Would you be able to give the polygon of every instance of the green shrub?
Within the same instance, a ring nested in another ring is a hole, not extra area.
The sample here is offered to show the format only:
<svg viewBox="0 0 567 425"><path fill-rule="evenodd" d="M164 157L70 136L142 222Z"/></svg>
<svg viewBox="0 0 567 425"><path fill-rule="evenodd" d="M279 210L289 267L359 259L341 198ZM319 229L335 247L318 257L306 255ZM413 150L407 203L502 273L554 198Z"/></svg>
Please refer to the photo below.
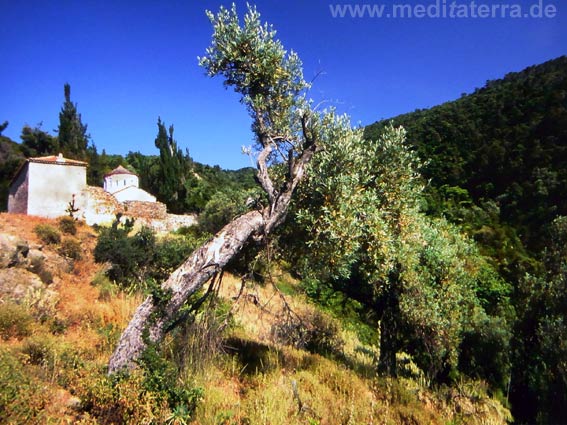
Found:
<svg viewBox="0 0 567 425"><path fill-rule="evenodd" d="M110 263L110 267L105 274L113 281L130 290L142 290L146 291L152 286L151 282L155 281L159 282L167 278L203 240L189 235L172 235L158 240L151 229L144 227L135 234L130 236L127 228L115 226L111 228L101 229L94 255L96 263ZM100 285L109 289L108 285Z"/></svg>
<svg viewBox="0 0 567 425"><path fill-rule="evenodd" d="M176 235L193 238L197 238L200 236L201 232L198 227L199 226L193 225L191 226L183 226L172 232Z"/></svg>
<svg viewBox="0 0 567 425"><path fill-rule="evenodd" d="M106 275L106 270L101 270L96 273L91 283L93 285L97 287L99 291L99 295L98 299L101 301L110 301L114 296L117 292L118 288Z"/></svg>
<svg viewBox="0 0 567 425"><path fill-rule="evenodd" d="M31 328L33 320L27 309L23 306L9 302L0 306L0 335L2 339L7 340L13 337L19 338L31 335Z"/></svg>
<svg viewBox="0 0 567 425"><path fill-rule="evenodd" d="M82 257L82 249L81 245L79 241L75 239L68 238L63 240L59 249L59 253L64 256L71 259L76 260L80 260Z"/></svg>
<svg viewBox="0 0 567 425"><path fill-rule="evenodd" d="M53 317L49 323L49 328L50 332L54 335L60 335L65 333L68 327L68 322L65 320L61 318L57 317Z"/></svg>
<svg viewBox="0 0 567 425"><path fill-rule="evenodd" d="M22 353L26 356L29 363L37 365L47 365L53 362L55 357L54 342L52 338L44 335L36 335L26 340L26 341L22 348Z"/></svg>
<svg viewBox="0 0 567 425"><path fill-rule="evenodd" d="M233 219L247 210L246 200L253 192L240 191L229 189L223 191L219 191L214 194L213 198L209 200L199 217L199 228L201 232L214 234Z"/></svg>
<svg viewBox="0 0 567 425"><path fill-rule="evenodd" d="M151 229L144 227L139 232L132 236L128 235L129 229L116 226L109 228L101 229L96 247L94 251L95 261L99 263L109 263L111 266L107 272L108 277L126 287L143 282L146 273L150 268L149 266L154 256L156 243L154 234Z"/></svg>
<svg viewBox="0 0 567 425"><path fill-rule="evenodd" d="M68 216L64 216L59 218L58 223L59 228L64 234L75 235L76 235L77 231L77 223L73 218Z"/></svg>
<svg viewBox="0 0 567 425"><path fill-rule="evenodd" d="M181 424L189 422L184 418L176 422L166 420L173 415L165 400L160 400L160 395L147 390L144 386L144 373L138 369L128 373L121 373L109 376L101 369L89 367L82 372L82 377L71 383L71 390L81 401L81 410L86 413L93 423L113 424L126 423L134 424L139 423L176 423Z"/></svg>
<svg viewBox="0 0 567 425"><path fill-rule="evenodd" d="M166 401L170 408L173 416L180 420L188 421L205 394L201 387L191 387L179 380L177 369L173 363L163 357L155 345L149 345L139 359L139 364L144 372L143 387L149 392L156 394L160 400Z"/></svg>
<svg viewBox="0 0 567 425"><path fill-rule="evenodd" d="M46 423L47 421L42 416L49 401L49 394L44 389L43 385L27 373L21 363L16 356L1 346L0 349L0 422L13 424L22 423Z"/></svg>
<svg viewBox="0 0 567 425"><path fill-rule="evenodd" d="M313 353L328 354L339 354L343 345L343 341L339 335L340 327L336 320L317 310L303 314L301 319L290 315L283 320L277 323L272 326L272 334L276 340L286 344L305 349Z"/></svg>
<svg viewBox="0 0 567 425"><path fill-rule="evenodd" d="M58 244L61 240L61 236L58 230L54 227L48 224L38 224L34 229L34 231L41 241L47 244Z"/></svg>
<svg viewBox="0 0 567 425"><path fill-rule="evenodd" d="M190 236L183 237L177 236L168 236L156 243L154 256L151 260L151 266L149 269L149 276L159 281L166 279L189 255L201 242L201 240Z"/></svg>

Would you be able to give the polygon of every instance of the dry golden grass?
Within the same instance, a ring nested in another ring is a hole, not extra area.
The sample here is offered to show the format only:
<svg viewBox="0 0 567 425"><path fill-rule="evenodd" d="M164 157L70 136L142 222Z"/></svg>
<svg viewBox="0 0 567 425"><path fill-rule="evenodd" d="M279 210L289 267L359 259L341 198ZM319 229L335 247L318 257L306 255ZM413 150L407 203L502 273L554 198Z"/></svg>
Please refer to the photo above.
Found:
<svg viewBox="0 0 567 425"><path fill-rule="evenodd" d="M115 339L126 325L134 311L141 301L141 296L118 294L107 302L99 301L99 290L91 284L96 273L101 269L101 265L94 263L92 253L97 241L96 231L85 225L78 222L76 235L67 237L77 238L83 248L82 259L73 261L71 268L59 267L66 262L59 255L57 246L43 244L34 232L34 228L39 224L48 224L57 228L57 220L23 215L0 213L0 232L22 238L32 246L40 247L45 256L45 262L55 268L57 279L47 288L57 294L54 316L49 318L45 323L35 322L33 329L33 333L29 338L0 342L0 349L5 348L14 353L25 352L26 348L37 346L47 357L41 360L41 364L24 366L31 376L37 376L42 380L44 398L49 400L40 416L54 422L71 423L77 419L76 412L69 408L71 396L67 389L57 385L57 381L65 381L69 373L75 372L63 369L72 365L62 365L61 362L70 362L69 356L78 355L80 362L87 362L101 368L106 364L114 346ZM51 333L50 324L55 320L63 324L63 331L55 335Z"/></svg>
<svg viewBox="0 0 567 425"><path fill-rule="evenodd" d="M234 318L250 337L260 342L271 341L271 327L287 313L286 305L295 313L300 315L311 309L307 300L299 294L288 298L276 289L273 283L267 282L263 284L252 282L246 282L241 295L233 307ZM222 282L219 295L225 299L232 302L238 297L243 281L229 273L225 273ZM291 286L299 285L291 276L282 272L277 272L273 275L274 280L284 279Z"/></svg>
<svg viewBox="0 0 567 425"><path fill-rule="evenodd" d="M55 224L55 220L40 217L17 214L0 213L0 232L15 235L33 243L42 244L34 231L35 226L39 224Z"/></svg>
<svg viewBox="0 0 567 425"><path fill-rule="evenodd" d="M271 330L290 310L301 317L311 317L317 309L296 290L298 283L284 273L276 272L272 278L293 295L284 297L271 283L259 284L247 283L232 309L237 326L225 336L225 345L236 345L223 355L213 356L199 368L183 370L180 381L204 388L204 400L198 405L193 424L291 424L440 424L452 421L456 423L505 423L506 411L490 399L472 403L466 388L448 401L415 382L377 380L372 373L377 349L363 345L352 330L340 329L338 333L343 342L341 359L335 360L275 342ZM36 412L34 421L38 423L97 423L96 415L75 409L75 393L96 401L98 408L104 409L106 403L116 403L111 393L118 391L120 407L131 410L130 423L148 422L163 423L166 417L155 416L158 402L148 393L140 390L139 379L121 382L118 389L105 383L104 368L121 332L142 300L142 296L119 293L101 300L99 289L90 283L103 266L94 263L92 255L97 235L90 227L81 225L76 236L84 250L82 259L75 261L71 270L59 270L57 281L48 287L58 294L55 316L44 322L35 322L31 336L0 342L0 356L6 350L17 369L15 386L28 385L21 381L21 373L30 383L16 407ZM0 232L19 236L32 244L42 245L33 230L37 224L57 225L56 220L0 213ZM223 299L232 304L241 290L241 279L226 273L219 292ZM57 246L43 246L49 261L57 260ZM455 411L466 408L477 413L478 418L458 416ZM54 318L65 324L60 332L52 332Z"/></svg>

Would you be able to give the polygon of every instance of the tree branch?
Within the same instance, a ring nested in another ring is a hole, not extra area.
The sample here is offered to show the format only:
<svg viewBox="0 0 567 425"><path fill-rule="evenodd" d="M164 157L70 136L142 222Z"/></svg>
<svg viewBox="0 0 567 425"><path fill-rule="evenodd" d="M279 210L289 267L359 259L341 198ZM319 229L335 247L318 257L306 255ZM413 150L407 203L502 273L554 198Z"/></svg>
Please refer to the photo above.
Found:
<svg viewBox="0 0 567 425"><path fill-rule="evenodd" d="M265 142L263 149L258 156L257 163L257 167L258 171L257 176L259 182L263 189L267 194L270 205L273 205L275 198L275 192L273 184L268 172L267 160L272 151L272 146L270 142Z"/></svg>
<svg viewBox="0 0 567 425"><path fill-rule="evenodd" d="M123 333L116 349L109 362L109 374L124 368L132 368L141 354L147 346L147 342L156 342L162 339L170 324L176 320L179 310L185 303L189 297L203 287L206 282L229 262L245 245L252 235L262 233L264 222L263 214L259 211L250 211L234 220L223 228L217 235L194 252L162 285L162 289L170 294L170 298L162 305L150 295L138 308L129 324Z"/></svg>

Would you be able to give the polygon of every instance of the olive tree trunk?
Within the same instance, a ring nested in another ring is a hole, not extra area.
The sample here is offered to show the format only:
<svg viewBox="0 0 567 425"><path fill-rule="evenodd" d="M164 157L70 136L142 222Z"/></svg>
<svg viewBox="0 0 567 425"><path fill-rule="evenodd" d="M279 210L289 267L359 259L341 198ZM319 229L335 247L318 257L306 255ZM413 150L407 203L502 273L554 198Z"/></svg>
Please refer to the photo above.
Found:
<svg viewBox="0 0 567 425"><path fill-rule="evenodd" d="M161 340L168 325L175 320L176 314L190 296L200 289L212 276L226 265L243 247L252 235L261 233L264 221L260 211L251 211L228 224L211 240L198 249L162 284L162 288L170 294L170 298L162 305L152 296L148 296L144 302L138 307L131 321L121 336L118 345L109 362L109 374L124 368L132 368L139 357L146 347L147 340L154 342Z"/></svg>
<svg viewBox="0 0 567 425"><path fill-rule="evenodd" d="M316 150L315 143L305 143L303 152L298 156L289 158L289 171L287 179L279 190L274 189L264 161L271 148L268 143L258 158L258 179L265 190L269 187L270 205L262 210L251 211L238 217L228 224L209 241L196 250L161 286L166 298L158 301L155 296L148 296L135 312L133 317L121 336L118 345L110 359L107 371L111 374L125 368L133 368L137 360L146 348L148 342L154 343L160 341L172 323L174 323L180 309L192 294L198 291L213 275L221 270L238 254L251 238L260 239L268 234L284 220L295 188L304 175L305 168Z"/></svg>
<svg viewBox="0 0 567 425"><path fill-rule="evenodd" d="M257 158L257 180L267 196L267 206L240 216L227 225L209 241L194 252L161 286L161 292L147 298L138 308L122 335L109 363L109 373L134 366L149 343L158 343L179 318L179 311L189 298L238 254L250 239L262 239L284 220L294 191L304 174L307 165L316 151L322 126L333 121L314 112L302 94L310 85L304 80L300 62L295 52L288 53L274 37L276 33L260 22L256 9L250 6L241 28L235 6L230 11L222 7L217 15L208 12L214 31L211 45L199 61L210 76L222 75L225 79L225 85L234 87L253 119L253 130L257 137L257 145L260 151ZM275 185L269 173L269 166L277 161L287 163L285 178L280 176Z"/></svg>

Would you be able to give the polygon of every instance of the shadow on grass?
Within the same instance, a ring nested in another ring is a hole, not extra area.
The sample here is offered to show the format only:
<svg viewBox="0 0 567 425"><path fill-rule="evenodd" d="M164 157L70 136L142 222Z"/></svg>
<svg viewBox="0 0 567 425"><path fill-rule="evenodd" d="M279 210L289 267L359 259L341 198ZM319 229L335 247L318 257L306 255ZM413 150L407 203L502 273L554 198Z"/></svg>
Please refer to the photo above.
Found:
<svg viewBox="0 0 567 425"><path fill-rule="evenodd" d="M353 371L361 377L370 379L376 376L376 371L375 366L346 355L341 352L322 352L304 351L302 356L299 352L295 354L274 345L241 338L236 336L232 336L224 340L223 347L226 353L232 356L235 356L242 367L241 373L245 375L250 376L261 373L267 373L282 368L290 370L301 370L308 369L314 366L318 361L319 356L323 357L341 364L348 369Z"/></svg>

